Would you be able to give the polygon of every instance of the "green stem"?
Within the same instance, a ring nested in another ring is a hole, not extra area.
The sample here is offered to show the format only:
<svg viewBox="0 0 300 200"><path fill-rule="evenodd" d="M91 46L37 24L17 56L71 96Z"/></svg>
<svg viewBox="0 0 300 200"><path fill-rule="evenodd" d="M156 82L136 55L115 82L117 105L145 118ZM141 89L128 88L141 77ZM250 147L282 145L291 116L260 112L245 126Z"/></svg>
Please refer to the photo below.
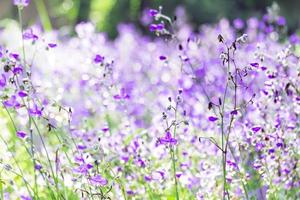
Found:
<svg viewBox="0 0 300 200"><path fill-rule="evenodd" d="M40 17L41 22L45 31L50 31L52 30L52 26L51 21L49 17L49 14L48 14L46 6L44 0L36 0L34 1L38 12Z"/></svg>

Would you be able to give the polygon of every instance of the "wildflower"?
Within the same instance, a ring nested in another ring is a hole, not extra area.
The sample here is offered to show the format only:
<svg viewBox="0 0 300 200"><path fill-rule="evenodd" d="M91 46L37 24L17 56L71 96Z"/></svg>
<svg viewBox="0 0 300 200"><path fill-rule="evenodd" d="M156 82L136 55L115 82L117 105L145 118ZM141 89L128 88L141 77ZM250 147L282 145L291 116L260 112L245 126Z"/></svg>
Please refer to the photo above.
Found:
<svg viewBox="0 0 300 200"><path fill-rule="evenodd" d="M2 74L0 78L0 88L2 88L6 86L6 78L4 74Z"/></svg>
<svg viewBox="0 0 300 200"><path fill-rule="evenodd" d="M73 168L73 172L78 174L82 174L86 175L91 168L93 168L93 165L89 164L83 164L78 167L74 169Z"/></svg>
<svg viewBox="0 0 300 200"><path fill-rule="evenodd" d="M26 7L29 5L30 1L31 0L13 0L13 4L17 6Z"/></svg>
<svg viewBox="0 0 300 200"><path fill-rule="evenodd" d="M42 111L43 109L38 107L35 103L33 107L29 109L29 113L33 116L40 117L42 116Z"/></svg>
<svg viewBox="0 0 300 200"><path fill-rule="evenodd" d="M120 94L114 95L114 97L113 95L114 99L118 100L122 100L123 98L123 100L131 98L130 97L130 95L126 93L124 88L123 87L120 91Z"/></svg>
<svg viewBox="0 0 300 200"><path fill-rule="evenodd" d="M23 139L28 135L23 131L17 131L16 134L18 138L19 136L19 138Z"/></svg>
<svg viewBox="0 0 300 200"><path fill-rule="evenodd" d="M3 102L4 106L10 108L10 107L19 108L21 106L19 102L17 101L17 97L14 95L13 95L10 97L11 98Z"/></svg>
<svg viewBox="0 0 300 200"><path fill-rule="evenodd" d="M286 21L284 17L283 16L279 16L277 19L277 21L276 21L279 26L284 26L286 23Z"/></svg>
<svg viewBox="0 0 300 200"><path fill-rule="evenodd" d="M34 41L38 40L38 36L34 34L32 29L30 28L24 32L23 35L23 39L26 40L30 40Z"/></svg>
<svg viewBox="0 0 300 200"><path fill-rule="evenodd" d="M42 165L38 164L36 164L34 168L39 171L42 169Z"/></svg>
<svg viewBox="0 0 300 200"><path fill-rule="evenodd" d="M149 9L148 13L150 15L148 16L154 17L158 14L158 10L153 9Z"/></svg>
<svg viewBox="0 0 300 200"><path fill-rule="evenodd" d="M102 63L104 60L104 56L102 56L98 54L94 57L94 62L95 64Z"/></svg>
<svg viewBox="0 0 300 200"><path fill-rule="evenodd" d="M159 55L159 59L162 60L166 60L167 59L166 56L161 55L160 57Z"/></svg>
<svg viewBox="0 0 300 200"><path fill-rule="evenodd" d="M242 19L238 18L233 21L233 25L236 29L240 29L239 30L244 28L244 23Z"/></svg>
<svg viewBox="0 0 300 200"><path fill-rule="evenodd" d="M157 29L157 25L155 24L150 24L149 28L150 32L155 32Z"/></svg>
<svg viewBox="0 0 300 200"><path fill-rule="evenodd" d="M229 113L232 115L237 115L238 114L237 110L234 110Z"/></svg>
<svg viewBox="0 0 300 200"><path fill-rule="evenodd" d="M28 96L27 92L23 90L21 90L18 92L18 96L22 98Z"/></svg>
<svg viewBox="0 0 300 200"><path fill-rule="evenodd" d="M255 128L254 126L251 130L256 133L257 132L262 129L260 128L262 127L257 126Z"/></svg>
<svg viewBox="0 0 300 200"><path fill-rule="evenodd" d="M90 181L92 185L99 186L103 186L107 185L108 181L100 175L96 175L94 176L89 178L89 182Z"/></svg>
<svg viewBox="0 0 300 200"><path fill-rule="evenodd" d="M165 136L159 139L160 144L164 144L175 145L177 144L177 140L176 139L172 137L171 133L168 131Z"/></svg>
<svg viewBox="0 0 300 200"><path fill-rule="evenodd" d="M33 199L29 196L21 195L20 198L22 200L31 200Z"/></svg>
<svg viewBox="0 0 300 200"><path fill-rule="evenodd" d="M50 48L54 48L58 46L57 45L56 43L48 43L48 47Z"/></svg>
<svg viewBox="0 0 300 200"><path fill-rule="evenodd" d="M218 118L213 116L209 116L208 119L209 121L214 122L214 121L218 120Z"/></svg>

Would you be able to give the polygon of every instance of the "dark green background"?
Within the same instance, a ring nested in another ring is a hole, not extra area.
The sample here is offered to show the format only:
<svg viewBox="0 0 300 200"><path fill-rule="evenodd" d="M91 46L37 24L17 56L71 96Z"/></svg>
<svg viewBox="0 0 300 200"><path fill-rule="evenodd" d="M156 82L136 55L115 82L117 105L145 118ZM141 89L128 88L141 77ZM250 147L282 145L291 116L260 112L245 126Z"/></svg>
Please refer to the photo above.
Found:
<svg viewBox="0 0 300 200"><path fill-rule="evenodd" d="M199 24L208 23L212 23L217 21L221 18L227 18L231 20L238 17L244 19L253 16L262 16L266 11L266 7L272 5L273 0L32 0L30 7L25 9L24 14L25 21L28 25L34 23L45 17L49 16L51 23L54 28L59 28L67 25L70 31L77 22L92 20L97 26L98 30L107 32L111 37L115 37L117 33L116 27L119 22L131 22L136 24L141 30L145 32L145 27L141 26L140 19L142 12L145 8L158 8L159 5L162 5L166 14L172 16L176 7L180 5L184 7L187 11L189 20L196 28ZM294 30L298 27L299 23L300 0L278 0L277 2L281 9L280 14L286 17L290 30ZM16 8L11 5L12 0L0 0L0 15L1 19L6 18L16 18L17 14ZM36 8L44 4L46 9L43 11Z"/></svg>

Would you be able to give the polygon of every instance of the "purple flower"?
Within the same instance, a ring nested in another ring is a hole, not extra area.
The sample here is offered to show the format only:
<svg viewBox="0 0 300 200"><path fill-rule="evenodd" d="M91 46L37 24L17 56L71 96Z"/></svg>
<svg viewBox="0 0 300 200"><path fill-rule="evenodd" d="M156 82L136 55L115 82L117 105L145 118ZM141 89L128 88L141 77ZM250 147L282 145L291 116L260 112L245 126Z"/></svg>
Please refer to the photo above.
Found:
<svg viewBox="0 0 300 200"><path fill-rule="evenodd" d="M150 24L149 28L150 32L155 32L157 29L157 25L155 24Z"/></svg>
<svg viewBox="0 0 300 200"><path fill-rule="evenodd" d="M152 177L147 175L145 175L144 178L144 180L148 182L152 180Z"/></svg>
<svg viewBox="0 0 300 200"><path fill-rule="evenodd" d="M54 48L58 46L57 45L56 43L48 43L48 47L50 48Z"/></svg>
<svg viewBox="0 0 300 200"><path fill-rule="evenodd" d="M166 26L162 23L160 23L156 25L156 30L158 31L162 31L165 27Z"/></svg>
<svg viewBox="0 0 300 200"><path fill-rule="evenodd" d="M167 58L167 57L162 55L158 57L160 58L158 59L162 60L166 60Z"/></svg>
<svg viewBox="0 0 300 200"><path fill-rule="evenodd" d="M0 86L1 88L6 86L6 77L3 73L0 78Z"/></svg>
<svg viewBox="0 0 300 200"><path fill-rule="evenodd" d="M122 100L123 98L123 100L131 98L130 97L130 95L126 93L125 89L123 88L120 90L120 94L114 95L114 97L113 95L114 99L118 100Z"/></svg>
<svg viewBox="0 0 300 200"><path fill-rule="evenodd" d="M87 147L88 146L82 145L77 145L77 148L80 150L85 150Z"/></svg>
<svg viewBox="0 0 300 200"><path fill-rule="evenodd" d="M17 101L17 97L14 95L13 95L10 97L11 98L3 102L4 106L9 107L9 108L12 107L19 108L20 107L20 103Z"/></svg>
<svg viewBox="0 0 300 200"><path fill-rule="evenodd" d="M242 29L244 27L244 23L242 19L238 18L233 21L233 26L237 29Z"/></svg>
<svg viewBox="0 0 300 200"><path fill-rule="evenodd" d="M171 133L169 131L167 132L166 133L165 137L163 137L159 139L161 145L162 144L166 144L175 145L177 144L177 140L176 139L172 137Z"/></svg>
<svg viewBox="0 0 300 200"><path fill-rule="evenodd" d="M33 116L40 117L42 116L42 111L43 109L38 107L35 103L33 107L29 109L29 113Z"/></svg>
<svg viewBox="0 0 300 200"><path fill-rule="evenodd" d="M92 185L99 186L103 186L107 185L108 181L100 175L96 175L94 176L89 178L90 181Z"/></svg>
<svg viewBox="0 0 300 200"><path fill-rule="evenodd" d="M36 164L35 167L36 170L40 171L42 169L42 165L38 164Z"/></svg>
<svg viewBox="0 0 300 200"><path fill-rule="evenodd" d="M257 63L250 63L251 66L257 68L259 67L259 64Z"/></svg>
<svg viewBox="0 0 300 200"><path fill-rule="evenodd" d="M256 133L257 132L261 130L261 127L257 126L256 127L252 127L251 130Z"/></svg>
<svg viewBox="0 0 300 200"><path fill-rule="evenodd" d="M23 90L21 90L18 92L18 96L22 98L28 96L27 92Z"/></svg>
<svg viewBox="0 0 300 200"><path fill-rule="evenodd" d="M102 56L98 54L94 57L94 63L99 64L97 63L102 63L104 60L104 56Z"/></svg>
<svg viewBox="0 0 300 200"><path fill-rule="evenodd" d="M277 20L277 24L280 26L284 26L286 24L286 20L285 19L283 16L279 16Z"/></svg>
<svg viewBox="0 0 300 200"><path fill-rule="evenodd" d="M158 14L158 10L153 9L149 9L148 13L150 15L148 16L154 17Z"/></svg>
<svg viewBox="0 0 300 200"><path fill-rule="evenodd" d="M31 200L33 199L29 196L21 195L20 198L22 200Z"/></svg>
<svg viewBox="0 0 300 200"><path fill-rule="evenodd" d="M19 54L15 53L10 53L9 56L13 58L17 61L20 59Z"/></svg>
<svg viewBox="0 0 300 200"><path fill-rule="evenodd" d="M93 168L93 165L89 164L83 164L78 167L74 169L73 170L74 173L82 174L86 175L87 174L89 169Z"/></svg>
<svg viewBox="0 0 300 200"><path fill-rule="evenodd" d="M208 119L209 121L214 122L214 121L218 120L218 118L213 116L209 116Z"/></svg>
<svg viewBox="0 0 300 200"><path fill-rule="evenodd" d="M234 110L229 113L232 115L237 115L238 114L237 110Z"/></svg>
<svg viewBox="0 0 300 200"><path fill-rule="evenodd" d="M16 67L14 67L13 72L14 76L15 75L23 73L23 69L21 65L20 65Z"/></svg>
<svg viewBox="0 0 300 200"><path fill-rule="evenodd" d="M17 131L16 134L18 138L19 136L19 138L23 139L28 135L23 131Z"/></svg>
<svg viewBox="0 0 300 200"><path fill-rule="evenodd" d="M182 173L181 172L177 172L176 174L176 178L180 178L182 175Z"/></svg>
<svg viewBox="0 0 300 200"><path fill-rule="evenodd" d="M31 0L13 0L13 4L17 6L21 6L25 7L29 5L30 1Z"/></svg>
<svg viewBox="0 0 300 200"><path fill-rule="evenodd" d="M300 41L300 39L298 35L294 33L295 34L292 34L289 38L290 43L296 45L294 44L298 44Z"/></svg>
<svg viewBox="0 0 300 200"><path fill-rule="evenodd" d="M23 39L26 40L31 40L35 41L38 40L38 36L34 34L32 29L30 28L24 32L23 35Z"/></svg>

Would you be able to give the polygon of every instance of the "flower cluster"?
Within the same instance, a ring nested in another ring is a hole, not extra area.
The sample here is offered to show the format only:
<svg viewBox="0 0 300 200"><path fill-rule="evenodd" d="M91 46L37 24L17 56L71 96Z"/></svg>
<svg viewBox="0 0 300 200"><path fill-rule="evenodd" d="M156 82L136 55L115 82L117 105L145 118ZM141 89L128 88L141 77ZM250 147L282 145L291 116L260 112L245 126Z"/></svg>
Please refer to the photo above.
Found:
<svg viewBox="0 0 300 200"><path fill-rule="evenodd" d="M160 38L154 40L142 35L132 25L119 25L119 36L111 42L104 33L97 33L92 23L81 23L76 26L76 35L63 41L58 37L57 30L46 34L34 26L22 32L22 37L8 28L0 31L0 93L1 107L0 112L2 133L0 143L5 153L1 153L0 195L5 199L156 199L162 198L187 199L296 199L299 194L300 181L299 172L300 91L299 38L294 34L282 40L281 35L285 27L285 21L273 7L261 21L254 17L246 21L237 18L232 24L224 19L214 25L200 27L200 33L193 33L182 10L177 11L179 17L175 20L163 14L163 9L149 9L148 15L153 20L148 29ZM14 0L14 4L24 7L29 5L29 1Z"/></svg>

